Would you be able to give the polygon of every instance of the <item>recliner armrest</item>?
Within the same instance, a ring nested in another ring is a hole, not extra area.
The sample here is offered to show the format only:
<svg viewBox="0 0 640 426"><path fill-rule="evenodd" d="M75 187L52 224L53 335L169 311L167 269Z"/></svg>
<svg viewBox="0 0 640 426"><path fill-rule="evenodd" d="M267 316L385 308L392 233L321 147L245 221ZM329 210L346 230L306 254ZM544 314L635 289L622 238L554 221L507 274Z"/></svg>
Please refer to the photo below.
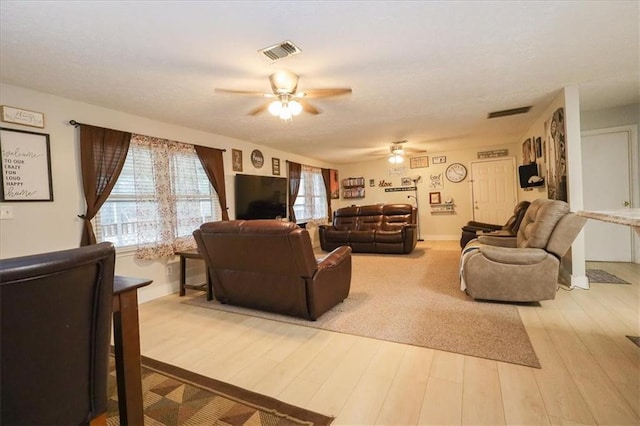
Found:
<svg viewBox="0 0 640 426"><path fill-rule="evenodd" d="M478 239L480 243L487 245L500 247L515 248L517 247L517 238L514 236L501 236L479 235Z"/></svg>
<svg viewBox="0 0 640 426"><path fill-rule="evenodd" d="M463 228L463 229L468 227L469 228L483 229L498 230L503 229L503 225L485 223L481 222L473 221L469 221Z"/></svg>
<svg viewBox="0 0 640 426"><path fill-rule="evenodd" d="M475 233L479 236L483 235L493 237L515 237L515 235L513 232L506 230L480 230Z"/></svg>
<svg viewBox="0 0 640 426"><path fill-rule="evenodd" d="M346 259L350 257L352 249L348 246L340 246L322 258L317 260L318 268L319 270L324 269L332 268L337 266L341 264Z"/></svg>
<svg viewBox="0 0 640 426"><path fill-rule="evenodd" d="M547 257L551 255L545 251L546 250L533 248L510 248L481 245L479 249L481 254L491 261L499 263L514 265L528 265L537 264L543 261Z"/></svg>

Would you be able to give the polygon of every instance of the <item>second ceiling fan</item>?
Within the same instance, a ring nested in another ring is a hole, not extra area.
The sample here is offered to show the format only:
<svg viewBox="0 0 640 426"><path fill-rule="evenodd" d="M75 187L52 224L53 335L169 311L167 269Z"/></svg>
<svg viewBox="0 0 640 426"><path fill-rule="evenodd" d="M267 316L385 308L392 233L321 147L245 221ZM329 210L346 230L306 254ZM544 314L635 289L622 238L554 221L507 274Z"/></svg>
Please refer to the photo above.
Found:
<svg viewBox="0 0 640 426"><path fill-rule="evenodd" d="M290 119L294 116L299 114L303 111L313 114L318 114L321 112L316 107L307 102L307 99L314 98L325 98L348 94L352 92L352 88L331 88L309 89L302 91L298 91L298 86L299 76L293 72L287 71L279 71L269 75L272 93L267 93L255 91L236 90L215 88L215 91L221 93L228 93L253 96L261 96L271 99L247 113L250 115L256 115L267 110L272 114L286 120Z"/></svg>

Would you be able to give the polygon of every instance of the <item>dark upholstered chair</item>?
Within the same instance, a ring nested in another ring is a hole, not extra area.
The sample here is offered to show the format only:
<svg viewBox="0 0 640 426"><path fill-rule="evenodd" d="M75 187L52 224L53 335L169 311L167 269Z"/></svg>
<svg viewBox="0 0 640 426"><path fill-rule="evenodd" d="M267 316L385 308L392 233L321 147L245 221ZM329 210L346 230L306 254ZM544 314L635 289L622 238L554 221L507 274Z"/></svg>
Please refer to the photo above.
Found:
<svg viewBox="0 0 640 426"><path fill-rule="evenodd" d="M215 298L221 303L237 305L315 320L328 310L345 299L349 295L351 276L351 248L341 246L319 260L315 258L308 231L292 223L287 223L277 220L233 220L206 223L193 233L200 251L207 265Z"/></svg>
<svg viewBox="0 0 640 426"><path fill-rule="evenodd" d="M113 290L115 251L110 242L80 248L8 259L0 260L0 356L1 390L0 425L69 425L106 424L107 398L107 385Z"/></svg>
<svg viewBox="0 0 640 426"><path fill-rule="evenodd" d="M479 232L486 233L492 233L498 236L514 236L516 235L523 217L530 204L530 201L521 201L514 207L514 213L507 221L504 225L486 223L474 221L469 221L462 229L460 244L461 248L464 248L469 241L477 237Z"/></svg>
<svg viewBox="0 0 640 426"><path fill-rule="evenodd" d="M586 218L571 213L566 202L555 200L539 199L532 202L523 218L516 237L497 237L480 235L477 240L472 241L463 249L461 263L461 285L473 299L482 299L515 302L530 302L554 299L558 285L558 278L561 258L566 253L586 222Z"/></svg>

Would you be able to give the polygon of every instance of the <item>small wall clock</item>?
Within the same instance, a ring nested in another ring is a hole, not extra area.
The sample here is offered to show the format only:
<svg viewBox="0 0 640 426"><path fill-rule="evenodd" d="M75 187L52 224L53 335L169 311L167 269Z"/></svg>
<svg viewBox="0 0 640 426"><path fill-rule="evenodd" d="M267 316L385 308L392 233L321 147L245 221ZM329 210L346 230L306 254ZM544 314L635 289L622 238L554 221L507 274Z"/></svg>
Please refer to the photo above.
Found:
<svg viewBox="0 0 640 426"><path fill-rule="evenodd" d="M457 183L462 181L466 178L467 174L467 169L463 164L459 163L453 163L447 167L445 174L447 178L450 182Z"/></svg>

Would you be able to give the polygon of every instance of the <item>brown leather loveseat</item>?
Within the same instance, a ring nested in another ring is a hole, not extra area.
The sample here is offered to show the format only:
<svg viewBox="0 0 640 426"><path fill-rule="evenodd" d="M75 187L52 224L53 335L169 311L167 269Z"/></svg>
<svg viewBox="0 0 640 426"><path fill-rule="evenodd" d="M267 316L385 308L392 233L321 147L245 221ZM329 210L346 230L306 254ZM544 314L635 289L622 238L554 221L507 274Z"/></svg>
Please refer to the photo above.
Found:
<svg viewBox="0 0 640 426"><path fill-rule="evenodd" d="M321 248L325 251L330 251L340 246L350 246L354 252L407 254L413 251L417 243L417 209L409 204L382 204L376 205L356 206L341 208L335 211L332 225L320 225L319 230Z"/></svg>
<svg viewBox="0 0 640 426"><path fill-rule="evenodd" d="M315 320L328 310L345 299L349 295L351 276L351 248L341 247L316 261L308 231L294 224L275 220L233 220L202 224L193 234L207 267L215 299L224 304L231 304Z"/></svg>

